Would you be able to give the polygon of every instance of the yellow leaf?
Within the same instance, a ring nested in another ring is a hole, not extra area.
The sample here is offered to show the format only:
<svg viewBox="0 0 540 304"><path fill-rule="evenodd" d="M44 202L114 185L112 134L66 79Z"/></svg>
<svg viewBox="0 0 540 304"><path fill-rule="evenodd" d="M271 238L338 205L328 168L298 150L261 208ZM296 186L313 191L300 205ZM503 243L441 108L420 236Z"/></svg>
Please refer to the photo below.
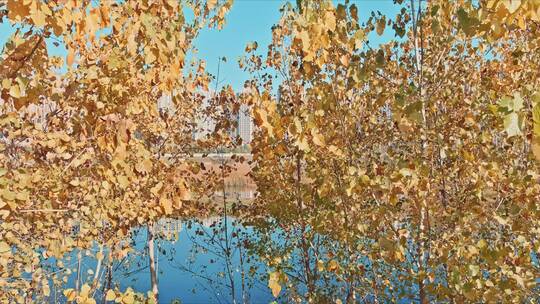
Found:
<svg viewBox="0 0 540 304"><path fill-rule="evenodd" d="M327 269L329 271L336 271L338 269L339 265L336 260L331 260L328 262Z"/></svg>
<svg viewBox="0 0 540 304"><path fill-rule="evenodd" d="M154 54L153 49L149 48L150 47L145 47L144 51L145 57L145 64L152 64L157 58Z"/></svg>
<svg viewBox="0 0 540 304"><path fill-rule="evenodd" d="M126 144L122 143L120 143L116 148L115 150L114 157L116 160L121 161L125 160L127 156Z"/></svg>
<svg viewBox="0 0 540 304"><path fill-rule="evenodd" d="M480 271L480 267L477 265L469 265L469 267L470 273L473 277L478 275Z"/></svg>
<svg viewBox="0 0 540 304"><path fill-rule="evenodd" d="M514 274L513 276L516 281L521 288L525 288L525 282L523 277L522 277L518 274Z"/></svg>
<svg viewBox="0 0 540 304"><path fill-rule="evenodd" d="M147 173L151 171L152 167L152 163L150 159L146 159L141 162L138 163L135 168L139 173Z"/></svg>
<svg viewBox="0 0 540 304"><path fill-rule="evenodd" d="M9 89L11 87L11 83L12 83L11 79L7 78L6 78L2 80L2 88L5 89Z"/></svg>
<svg viewBox="0 0 540 304"><path fill-rule="evenodd" d="M12 251L11 250L10 246L5 242L1 241L3 242L0 242L0 253L4 253Z"/></svg>
<svg viewBox="0 0 540 304"><path fill-rule="evenodd" d="M521 5L522 0L504 0L503 2L504 6L508 9L509 13L512 14L518 10Z"/></svg>
<svg viewBox="0 0 540 304"><path fill-rule="evenodd" d="M5 199L9 201L12 201L16 199L16 194L8 189L3 189L0 193L1 196Z"/></svg>
<svg viewBox="0 0 540 304"><path fill-rule="evenodd" d="M158 196L159 192L161 189L163 185L163 182L161 182L157 183L154 187L153 186L150 190L151 193L155 195L153 196Z"/></svg>
<svg viewBox="0 0 540 304"><path fill-rule="evenodd" d="M172 214L173 209L172 208L172 202L170 199L163 197L161 198L160 199L160 204L162 207L166 215L168 215Z"/></svg>
<svg viewBox="0 0 540 304"><path fill-rule="evenodd" d="M336 146L333 145L329 146L328 150L337 156L341 156L339 157L343 156L343 152Z"/></svg>
<svg viewBox="0 0 540 304"><path fill-rule="evenodd" d="M361 49L363 44L365 40L365 35L364 31L360 29L361 30L357 30L353 37L354 45L355 49Z"/></svg>
<svg viewBox="0 0 540 304"><path fill-rule="evenodd" d="M19 192L17 193L15 198L20 201L28 201L29 199L29 192L25 191L21 192Z"/></svg>
<svg viewBox="0 0 540 304"><path fill-rule="evenodd" d="M324 138L320 133L315 130L317 129L311 129L311 134L313 138L313 143L319 146L323 147L325 146L325 142Z"/></svg>
<svg viewBox="0 0 540 304"><path fill-rule="evenodd" d="M336 19L333 11L327 11L325 15L325 24L327 28L331 31L334 31L336 27Z"/></svg>
<svg viewBox="0 0 540 304"><path fill-rule="evenodd" d="M17 98L21 97L21 92L20 88L18 84L13 84L10 88L9 93L12 97Z"/></svg>
<svg viewBox="0 0 540 304"><path fill-rule="evenodd" d="M180 200L185 201L191 200L191 194L189 190L186 186L185 181L182 179L181 179L178 185L178 192L177 190L178 197Z"/></svg>
<svg viewBox="0 0 540 304"><path fill-rule="evenodd" d="M477 247L481 249L487 248L488 245L487 242L483 239L479 240L477 243Z"/></svg>
<svg viewBox="0 0 540 304"><path fill-rule="evenodd" d="M45 19L46 17L44 13L39 9L36 9L31 15L32 20L36 26L41 27L42 27L46 25L46 21Z"/></svg>
<svg viewBox="0 0 540 304"><path fill-rule="evenodd" d="M306 137L302 136L302 137L295 142L295 143L301 151L305 151L306 152L310 151L310 148L307 140Z"/></svg>
<svg viewBox="0 0 540 304"><path fill-rule="evenodd" d="M84 284L81 288L80 296L84 298L88 298L88 296L91 290L90 286L88 284Z"/></svg>
<svg viewBox="0 0 540 304"><path fill-rule="evenodd" d="M130 293L126 295L122 298L122 303L125 304L130 304L134 303L134 297L132 293Z"/></svg>
<svg viewBox="0 0 540 304"><path fill-rule="evenodd" d="M11 211L5 210L0 210L0 218L4 220L9 216L10 212Z"/></svg>
<svg viewBox="0 0 540 304"><path fill-rule="evenodd" d="M212 10L217 4L217 0L207 0L207 6L209 10Z"/></svg>
<svg viewBox="0 0 540 304"><path fill-rule="evenodd" d="M117 175L117 180L119 184L122 188L127 188L129 185L129 181L127 177L123 175L119 175L118 177Z"/></svg>
<svg viewBox="0 0 540 304"><path fill-rule="evenodd" d="M308 32L304 30L299 33L298 32L298 37L300 40L302 44L302 50L306 53L308 53L311 45L310 37Z"/></svg>
<svg viewBox="0 0 540 304"><path fill-rule="evenodd" d="M266 122L267 124L267 113L262 109L255 109L254 112L254 120L256 125L260 127L262 127Z"/></svg>
<svg viewBox="0 0 540 304"><path fill-rule="evenodd" d="M281 286L279 283L279 273L277 272L270 272L269 275L269 280L268 285L271 290L274 297L278 297L278 296L280 293L282 287Z"/></svg>
<svg viewBox="0 0 540 304"><path fill-rule="evenodd" d="M114 291L110 289L109 289L106 294L106 301L114 301L116 299L116 295Z"/></svg>
<svg viewBox="0 0 540 304"><path fill-rule="evenodd" d="M77 295L77 292L73 289L67 289L63 291L64 296L66 297L67 301L74 301Z"/></svg>

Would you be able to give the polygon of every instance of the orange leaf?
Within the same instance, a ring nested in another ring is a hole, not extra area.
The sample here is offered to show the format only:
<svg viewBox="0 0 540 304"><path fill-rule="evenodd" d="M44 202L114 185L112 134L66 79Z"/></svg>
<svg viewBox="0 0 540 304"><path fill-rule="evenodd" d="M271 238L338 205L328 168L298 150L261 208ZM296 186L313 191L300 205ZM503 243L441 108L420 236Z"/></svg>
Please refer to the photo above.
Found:
<svg viewBox="0 0 540 304"><path fill-rule="evenodd" d="M67 62L67 65L71 66L73 64L74 60L74 50L71 48L68 49L67 60L66 58Z"/></svg>

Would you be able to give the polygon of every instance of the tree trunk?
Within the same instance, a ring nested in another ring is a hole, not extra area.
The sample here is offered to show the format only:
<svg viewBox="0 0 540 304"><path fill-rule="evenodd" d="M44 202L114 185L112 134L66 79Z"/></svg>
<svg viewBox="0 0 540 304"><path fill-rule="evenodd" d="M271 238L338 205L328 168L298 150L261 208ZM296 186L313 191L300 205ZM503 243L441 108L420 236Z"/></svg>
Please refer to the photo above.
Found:
<svg viewBox="0 0 540 304"><path fill-rule="evenodd" d="M96 267L94 272L94 276L92 284L92 290L93 290L97 289L99 282L99 276L103 259L103 247L104 246L100 245L99 254L97 257L97 262Z"/></svg>
<svg viewBox="0 0 540 304"><path fill-rule="evenodd" d="M419 89L419 95L421 103L422 127L423 136L421 140L421 146L423 157L428 160L427 149L427 132L428 126L427 119L426 102L424 94L423 81L423 58L424 52L423 47L422 12L421 1L418 1L418 7L416 11L415 6L415 0L410 0L413 29L416 71L417 81L417 85ZM418 295L421 304L425 304L429 302L425 290L425 284L426 268L429 257L429 212L427 198L423 198L419 206L419 223L418 246L418 289L419 287ZM428 194L432 190L428 188ZM420 40L419 42L418 32L420 35Z"/></svg>
<svg viewBox="0 0 540 304"><path fill-rule="evenodd" d="M147 224L147 230L148 240L147 238L148 252L150 269L151 289L156 303L159 303L159 294L157 277L155 256L153 224Z"/></svg>
<svg viewBox="0 0 540 304"><path fill-rule="evenodd" d="M242 304L247 304L248 300L246 290L245 274L244 263L242 248L240 237L239 238L240 233L238 231L237 236L237 242L239 253L240 264L241 274L241 286Z"/></svg>
<svg viewBox="0 0 540 304"><path fill-rule="evenodd" d="M419 241L418 264L418 268L420 275L418 284L419 290L419 298L421 304L425 304L429 302L426 295L425 290L424 278L425 276L425 266L426 266L429 253L428 234L428 230L429 228L427 224L429 215L427 207L425 202L422 202L420 213L420 226Z"/></svg>
<svg viewBox="0 0 540 304"><path fill-rule="evenodd" d="M301 195L301 158L297 151L296 160L296 194L297 204L300 216L302 235L300 242L303 258L305 279L309 294L308 299L315 294L315 280L311 270L311 261L309 251L310 248L307 242L308 235L307 230L307 225L304 216L304 208L303 201Z"/></svg>
<svg viewBox="0 0 540 304"><path fill-rule="evenodd" d="M102 291L102 303L104 304L107 302L106 299L106 294L109 289L111 289L112 283L112 275L113 269L112 252L113 248L111 247L108 254L108 261L107 265L105 283L103 284Z"/></svg>
<svg viewBox="0 0 540 304"><path fill-rule="evenodd" d="M82 252L80 248L79 248L77 256L77 275L75 289L78 292L80 289L81 271L82 257Z"/></svg>

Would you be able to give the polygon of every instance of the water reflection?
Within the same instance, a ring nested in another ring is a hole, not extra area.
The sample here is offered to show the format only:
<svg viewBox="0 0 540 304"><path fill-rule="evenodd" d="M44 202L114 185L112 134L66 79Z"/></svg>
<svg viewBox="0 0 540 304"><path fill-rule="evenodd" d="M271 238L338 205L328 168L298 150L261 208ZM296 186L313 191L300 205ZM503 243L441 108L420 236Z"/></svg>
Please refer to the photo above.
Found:
<svg viewBox="0 0 540 304"><path fill-rule="evenodd" d="M240 225L236 219L228 217L212 217L200 220L188 220L164 219L159 221L157 225L158 240L157 245L157 268L159 276L160 303L170 303L178 300L182 303L269 303L273 298L266 284L266 267L247 253L246 242L254 233L251 228ZM123 263L112 280L119 282L122 290L129 287L141 292L149 291L149 275L145 244L147 236L145 227L134 230L133 239L135 249Z"/></svg>

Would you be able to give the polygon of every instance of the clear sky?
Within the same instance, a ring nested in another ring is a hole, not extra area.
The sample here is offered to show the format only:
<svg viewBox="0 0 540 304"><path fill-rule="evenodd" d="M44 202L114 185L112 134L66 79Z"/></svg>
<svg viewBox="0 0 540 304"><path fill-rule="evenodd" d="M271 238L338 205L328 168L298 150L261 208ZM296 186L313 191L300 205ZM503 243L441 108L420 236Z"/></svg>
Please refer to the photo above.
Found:
<svg viewBox="0 0 540 304"><path fill-rule="evenodd" d="M204 30L195 44L199 50L199 57L207 60L207 68L212 74L216 75L219 57L227 57L227 62L220 65L220 84L231 84L235 90L242 89L244 81L249 77L238 66L238 58L244 54L246 44L253 41L258 41L259 53L266 54L267 46L271 41L271 28L280 18L279 8L288 1L281 0L235 0L232 8L227 17L227 22L223 30ZM399 7L394 4L392 0L354 0L349 2L357 5L360 19L365 22L373 11L378 11L392 18L398 13ZM392 38L394 34L393 30L387 29L381 38L375 35L368 37L373 47L382 41L386 41ZM335 3L342 3L345 1L335 1ZM289 1L295 4L295 0Z"/></svg>
<svg viewBox="0 0 540 304"><path fill-rule="evenodd" d="M234 0L234 4L228 15L224 28L220 31L213 29L203 31L196 42L196 46L199 50L198 57L207 60L207 70L216 76L219 57L227 57L227 62L221 63L220 72L220 85L231 84L235 90L242 89L244 81L249 77L238 66L238 58L243 55L246 44L253 41L257 41L259 46L259 52L266 53L266 47L271 41L271 28L280 18L279 8L288 1L278 0ZM351 0L358 6L360 20L367 20L371 11L378 11L390 17L394 17L399 9L391 0ZM7 40L14 30L8 23L0 23L0 49L2 49ZM387 28L382 38L375 35L369 37L372 46L376 45L382 41L387 41L393 37L394 31ZM62 46L56 47L49 40L47 44L50 54L65 56L66 52ZM335 3L342 3L345 1L335 1Z"/></svg>

